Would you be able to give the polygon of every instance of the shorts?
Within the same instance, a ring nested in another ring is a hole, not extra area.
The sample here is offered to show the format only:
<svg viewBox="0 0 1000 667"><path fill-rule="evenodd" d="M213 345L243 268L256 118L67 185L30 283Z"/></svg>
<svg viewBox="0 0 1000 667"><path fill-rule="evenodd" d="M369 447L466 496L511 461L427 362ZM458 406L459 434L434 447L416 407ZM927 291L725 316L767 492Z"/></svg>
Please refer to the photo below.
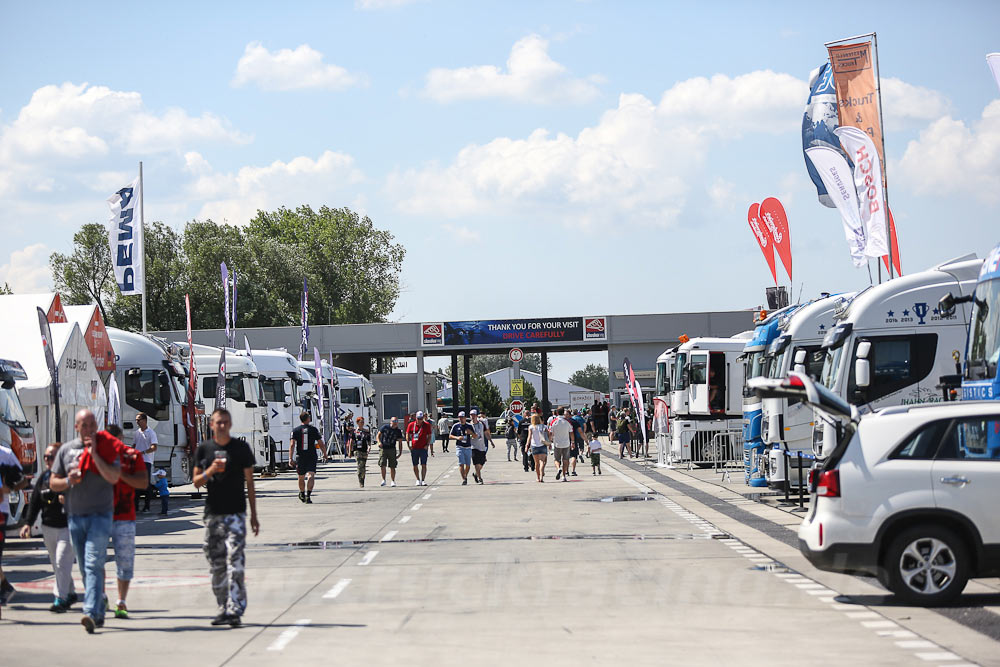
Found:
<svg viewBox="0 0 1000 667"><path fill-rule="evenodd" d="M135 554L136 521L112 521L111 540L115 558L117 579L125 581L131 581L133 577Z"/></svg>
<svg viewBox="0 0 1000 667"><path fill-rule="evenodd" d="M298 475L303 475L307 473L315 473L317 468L317 456L300 455L296 459L296 469Z"/></svg>
<svg viewBox="0 0 1000 667"><path fill-rule="evenodd" d="M428 450L424 448L422 449L412 449L410 452L412 464L413 466L422 465L426 465L428 460Z"/></svg>
<svg viewBox="0 0 1000 667"><path fill-rule="evenodd" d="M571 457L575 458L579 456L580 452L580 446L574 442L570 449L570 453Z"/></svg>
<svg viewBox="0 0 1000 667"><path fill-rule="evenodd" d="M396 469L398 462L398 455L396 447L389 448L383 447L380 452L378 465L381 467L387 466L391 469Z"/></svg>
<svg viewBox="0 0 1000 667"><path fill-rule="evenodd" d="M443 434L439 435L439 438L441 442L446 443L450 440L450 433L446 433L448 434Z"/></svg>
<svg viewBox="0 0 1000 667"><path fill-rule="evenodd" d="M472 459L472 451L471 447L456 447L457 457L460 465L468 466L471 465Z"/></svg>
<svg viewBox="0 0 1000 667"><path fill-rule="evenodd" d="M543 445L538 446L531 446L531 454L534 456L547 456L548 450L547 446Z"/></svg>
<svg viewBox="0 0 1000 667"><path fill-rule="evenodd" d="M483 465L486 463L487 455L486 451L484 451L473 449L472 452L472 460L473 464L478 465Z"/></svg>
<svg viewBox="0 0 1000 667"><path fill-rule="evenodd" d="M571 457L571 447L555 447L554 450L555 456L555 460L557 463L565 461L569 461Z"/></svg>
<svg viewBox="0 0 1000 667"><path fill-rule="evenodd" d="M595 452L591 452L590 457L591 465L595 467L600 467L600 450Z"/></svg>

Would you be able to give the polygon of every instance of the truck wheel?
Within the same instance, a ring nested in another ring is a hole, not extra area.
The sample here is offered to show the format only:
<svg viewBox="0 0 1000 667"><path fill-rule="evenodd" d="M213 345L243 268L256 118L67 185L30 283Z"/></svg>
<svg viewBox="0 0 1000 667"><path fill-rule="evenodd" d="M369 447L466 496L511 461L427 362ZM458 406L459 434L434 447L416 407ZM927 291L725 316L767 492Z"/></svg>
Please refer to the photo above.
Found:
<svg viewBox="0 0 1000 667"><path fill-rule="evenodd" d="M949 603L957 598L965 587L969 577L970 558L965 544L952 530L932 524L925 524L906 529L894 539L887 550L883 564L883 576L879 577L896 596L909 603L922 606L936 606Z"/></svg>

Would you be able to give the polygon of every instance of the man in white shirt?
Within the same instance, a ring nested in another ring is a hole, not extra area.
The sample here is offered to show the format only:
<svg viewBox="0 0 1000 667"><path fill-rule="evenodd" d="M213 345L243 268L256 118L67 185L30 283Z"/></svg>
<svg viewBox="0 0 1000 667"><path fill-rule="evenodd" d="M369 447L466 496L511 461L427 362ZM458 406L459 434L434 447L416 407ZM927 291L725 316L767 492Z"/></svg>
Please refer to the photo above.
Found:
<svg viewBox="0 0 1000 667"><path fill-rule="evenodd" d="M136 417L137 430L134 437L134 449L143 455L147 476L147 485L145 489L137 489L135 495L136 510L139 510L139 501L140 493L144 498L144 506L142 511L146 512L150 511L150 502L152 490L150 483L153 468L154 454L157 448L157 437L155 431L147 426L148 418L145 413L139 412Z"/></svg>
<svg viewBox="0 0 1000 667"><path fill-rule="evenodd" d="M570 459L573 427L565 417L565 409L560 407L555 410L555 418L550 422L549 429L550 437L553 443L556 462L560 467L555 476L558 481L561 475L563 482L569 481L567 477Z"/></svg>

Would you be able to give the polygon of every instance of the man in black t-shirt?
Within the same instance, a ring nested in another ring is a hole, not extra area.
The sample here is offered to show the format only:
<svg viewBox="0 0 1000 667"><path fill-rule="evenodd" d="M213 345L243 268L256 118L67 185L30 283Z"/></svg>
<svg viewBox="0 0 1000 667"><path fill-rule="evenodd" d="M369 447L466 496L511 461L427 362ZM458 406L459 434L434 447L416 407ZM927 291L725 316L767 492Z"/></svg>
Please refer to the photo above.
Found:
<svg viewBox="0 0 1000 667"><path fill-rule="evenodd" d="M289 451L289 462L295 462L298 476L299 498L303 503L312 504L311 495L314 485L317 462L317 443L321 443L321 436L318 430L310 424L311 417L308 412L303 411L300 415L301 425L292 430ZM324 449L324 461L327 457L327 453Z"/></svg>
<svg viewBox="0 0 1000 667"><path fill-rule="evenodd" d="M244 578L246 533L246 511L248 499L250 508L250 524L255 536L259 531L253 475L254 457L249 446L244 440L230 437L232 422L230 412L219 407L211 415L212 439L203 441L196 450L193 477L194 488L207 487L204 518L206 526L204 552L209 562L213 589L219 608L219 613L212 621L212 625L228 625L238 628L247 605L247 598Z"/></svg>
<svg viewBox="0 0 1000 667"><path fill-rule="evenodd" d="M392 417L389 424L384 425L376 435L381 448L379 462L382 480L380 486L386 486L386 468L390 468L391 480L391 486L396 487L395 477L398 459L402 452L404 438L396 417Z"/></svg>

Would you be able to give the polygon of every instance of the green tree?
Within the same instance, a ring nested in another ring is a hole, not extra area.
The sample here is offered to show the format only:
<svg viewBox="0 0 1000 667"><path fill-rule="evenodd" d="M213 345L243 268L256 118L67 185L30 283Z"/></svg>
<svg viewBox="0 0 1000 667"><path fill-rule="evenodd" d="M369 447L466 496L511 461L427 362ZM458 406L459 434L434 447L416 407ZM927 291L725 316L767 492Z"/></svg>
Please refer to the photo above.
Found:
<svg viewBox="0 0 1000 667"><path fill-rule="evenodd" d="M181 235L162 222L146 223L144 231L147 315L147 328L152 331L183 329L186 325L184 306L184 258ZM135 296L122 297L115 287L109 309L111 325L123 329L140 330L142 321L141 312L141 297Z"/></svg>
<svg viewBox="0 0 1000 667"><path fill-rule="evenodd" d="M477 405L481 412L488 416L498 416L505 408L504 402L502 396L498 387L481 374L477 374L470 377L471 400L474 405Z"/></svg>
<svg viewBox="0 0 1000 667"><path fill-rule="evenodd" d="M576 371L569 377L568 382L575 385L604 393L608 393L609 383L608 370L605 366L598 364L588 364L584 369Z"/></svg>
<svg viewBox="0 0 1000 667"><path fill-rule="evenodd" d="M524 389L524 393L522 397L520 397L525 407L525 412L529 411L531 407L534 403L539 401L534 387L526 378L523 385Z"/></svg>
<svg viewBox="0 0 1000 667"><path fill-rule="evenodd" d="M0 295L10 295L14 294L13 290L10 288L9 283L5 282L0 289Z"/></svg>
<svg viewBox="0 0 1000 667"><path fill-rule="evenodd" d="M108 310L118 290L113 275L108 238L107 228L99 223L87 223L73 236L73 249L70 254L52 253L49 260L55 290L61 294L65 305L97 304L105 321L109 326L113 326Z"/></svg>
<svg viewBox="0 0 1000 667"><path fill-rule="evenodd" d="M508 356L505 352L504 354L481 354L472 356L470 360L470 374L480 374L485 375L494 371L512 366ZM541 353L528 353L520 363L521 370L541 373ZM551 358L547 358L547 365L549 371L552 367ZM450 376L451 367L449 363L444 372ZM460 354L459 372L462 372L463 367Z"/></svg>

